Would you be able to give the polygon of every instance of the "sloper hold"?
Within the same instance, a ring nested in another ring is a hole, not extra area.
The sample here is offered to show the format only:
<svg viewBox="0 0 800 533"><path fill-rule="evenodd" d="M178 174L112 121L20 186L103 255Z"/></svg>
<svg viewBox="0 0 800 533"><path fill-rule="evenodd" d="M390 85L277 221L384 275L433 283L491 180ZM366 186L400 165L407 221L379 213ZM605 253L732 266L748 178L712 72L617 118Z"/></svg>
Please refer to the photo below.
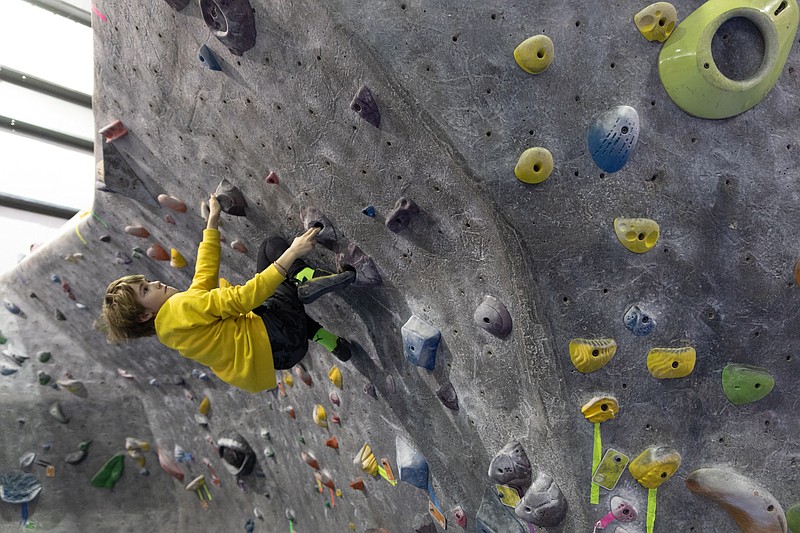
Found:
<svg viewBox="0 0 800 533"><path fill-rule="evenodd" d="M382 278L372 258L366 254L354 243L350 242L344 251L340 252L336 257L337 265L340 271L350 268L356 271L356 277L352 284L353 287L376 287L382 285Z"/></svg>
<svg viewBox="0 0 800 533"><path fill-rule="evenodd" d="M581 412L589 422L596 423L605 421L614 418L619 409L618 401L613 396L599 396L593 398L581 407Z"/></svg>
<svg viewBox="0 0 800 533"><path fill-rule="evenodd" d="M642 35L649 41L658 41L663 43L671 34L677 22L677 12L674 6L667 2L657 2L646 7L634 15L634 23Z"/></svg>
<svg viewBox="0 0 800 533"><path fill-rule="evenodd" d="M156 207L160 206L154 194L150 192L140 178L113 144L104 143L102 147L103 153L103 181L106 188L111 192L123 195L144 204Z"/></svg>
<svg viewBox="0 0 800 533"><path fill-rule="evenodd" d="M396 203L394 208L388 216L385 223L386 227L391 231L396 233L408 227L412 218L419 214L420 210L416 203L412 200L401 196Z"/></svg>
<svg viewBox="0 0 800 533"><path fill-rule="evenodd" d="M520 181L531 184L537 184L546 180L552 173L554 164L551 152L545 148L541 147L534 147L526 150L522 153L514 169L515 175Z"/></svg>
<svg viewBox="0 0 800 533"><path fill-rule="evenodd" d="M657 379L678 378L686 377L693 371L696 361L696 350L692 347L683 347L681 348L654 348L650 350L647 356L647 366L652 376Z"/></svg>
<svg viewBox="0 0 800 533"><path fill-rule="evenodd" d="M353 99L350 104L350 108L357 113L363 119L377 128L380 126L381 117L377 103L367 85L362 85Z"/></svg>
<svg viewBox="0 0 800 533"><path fill-rule="evenodd" d="M413 524L413 531L416 533L435 533L437 532L435 524L432 518L427 514L417 514L414 519Z"/></svg>
<svg viewBox="0 0 800 533"><path fill-rule="evenodd" d="M147 256L155 260L162 261L170 261L171 257L169 253L158 243L153 243L147 250Z"/></svg>
<svg viewBox="0 0 800 533"><path fill-rule="evenodd" d="M763 398L771 392L775 383L774 379L766 368L756 366L736 364L727 364L723 370L722 375L722 384L724 392L729 401L735 405L741 405L754 402Z"/></svg>
<svg viewBox="0 0 800 533"><path fill-rule="evenodd" d="M660 233L659 225L653 220L645 218L618 218L614 219L615 232L620 242L629 250L636 253L644 253L652 249L657 243Z"/></svg>
<svg viewBox="0 0 800 533"><path fill-rule="evenodd" d="M69 422L70 419L64 414L62 409L60 403L56 401L52 404L50 406L48 411L50 415L60 422L65 424Z"/></svg>
<svg viewBox="0 0 800 533"><path fill-rule="evenodd" d="M613 173L623 168L629 159L637 143L639 132L639 119L638 114L634 108L629 106L618 106L607 111L598 116L588 131L587 140L589 151L596 165L606 172Z"/></svg>
<svg viewBox="0 0 800 533"><path fill-rule="evenodd" d="M666 447L649 447L633 460L629 465L629 470L634 479L644 487L650 489L658 488L659 486L672 477L679 467L681 462L681 457L679 453L672 448Z"/></svg>
<svg viewBox="0 0 800 533"><path fill-rule="evenodd" d="M491 487L487 487L484 492L478 512L475 518L476 526L476 533L526 533L526 529L516 518L500 501L497 495Z"/></svg>
<svg viewBox="0 0 800 533"><path fill-rule="evenodd" d="M516 516L526 522L543 527L551 527L559 525L563 520L567 511L567 502L561 490L555 481L547 474L539 472L524 496L517 504L515 510Z"/></svg>
<svg viewBox="0 0 800 533"><path fill-rule="evenodd" d="M500 338L506 337L512 331L512 319L505 305L498 299L487 294L474 313L473 319L477 325L488 332Z"/></svg>
<svg viewBox="0 0 800 533"><path fill-rule="evenodd" d="M576 369L583 373L591 373L605 366L614 356L617 349L617 345L614 339L608 338L591 339L577 338L571 340L569 344L569 351L572 362Z"/></svg>
<svg viewBox="0 0 800 533"><path fill-rule="evenodd" d="M236 216L246 216L247 203L243 193L226 179L223 179L218 185L215 193L221 208L225 213Z"/></svg>
<svg viewBox="0 0 800 533"><path fill-rule="evenodd" d="M691 473L685 480L687 488L692 492L711 499L725 509L736 522L743 533L786 533L788 525L781 505L769 491L746 476L727 470L716 468L702 468Z"/></svg>
<svg viewBox="0 0 800 533"><path fill-rule="evenodd" d="M448 382L441 387L437 392L437 396L444 405L451 410L458 411L459 409L457 392L451 382Z"/></svg>
<svg viewBox="0 0 800 533"><path fill-rule="evenodd" d="M652 332L656 325L654 318L644 311L640 309L637 305L631 305L623 316L623 322L626 328L630 330L635 336L646 336Z"/></svg>
<svg viewBox="0 0 800 533"><path fill-rule="evenodd" d="M185 203L176 197L165 194L158 194L157 201L164 207L174 210L174 211L183 213L187 211L187 207Z"/></svg>
<svg viewBox="0 0 800 533"><path fill-rule="evenodd" d="M212 71L223 71L217 60L215 56L211 50L207 45L203 44L200 48L198 52L198 57L201 63L208 69Z"/></svg>
<svg viewBox="0 0 800 533"><path fill-rule="evenodd" d="M405 441L397 435L396 440L396 459L399 480L403 481L423 490L427 490L429 485L428 477L429 475L429 468L427 460L423 455L413 448Z"/></svg>
<svg viewBox="0 0 800 533"><path fill-rule="evenodd" d="M513 54L516 62L522 69L531 74L537 74L542 72L548 68L554 59L554 46L552 40L546 35L540 34L529 38L518 45L515 49Z"/></svg>
<svg viewBox="0 0 800 533"><path fill-rule="evenodd" d="M240 56L246 51L254 47L256 40L256 28L253 8L248 0L200 0L199 4L205 23L211 31L229 50L233 55Z"/></svg>
<svg viewBox="0 0 800 533"><path fill-rule="evenodd" d="M413 314L403 326L401 330L404 346L404 351L406 359L411 363L429 370L434 370L436 359L436 354L441 336L440 331Z"/></svg>
<svg viewBox="0 0 800 533"><path fill-rule="evenodd" d="M300 210L300 214L305 230L315 227L320 227L321 231L317 235L316 239L317 243L332 251L337 241L337 233L333 225L327 217L316 207L307 207L303 206Z"/></svg>
<svg viewBox="0 0 800 533"><path fill-rule="evenodd" d="M793 533L800 533L800 502L791 506L786 512L786 519L788 524L789 530Z"/></svg>
<svg viewBox="0 0 800 533"><path fill-rule="evenodd" d="M488 476L499 484L511 486L519 490L520 493L524 493L531 484L532 477L531 464L523 447L519 441L515 440L511 440L495 455L490 464L488 472Z"/></svg>

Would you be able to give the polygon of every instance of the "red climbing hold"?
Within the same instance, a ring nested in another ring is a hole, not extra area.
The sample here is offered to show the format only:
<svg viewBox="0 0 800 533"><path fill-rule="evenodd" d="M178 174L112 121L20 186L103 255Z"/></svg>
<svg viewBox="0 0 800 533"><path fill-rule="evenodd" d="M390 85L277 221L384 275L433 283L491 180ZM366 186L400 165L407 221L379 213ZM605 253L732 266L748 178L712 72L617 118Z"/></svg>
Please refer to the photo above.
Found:
<svg viewBox="0 0 800 533"><path fill-rule="evenodd" d="M104 136L106 140L105 142L109 143L127 134L129 132L120 120L115 120L115 121L99 130L98 133Z"/></svg>
<svg viewBox="0 0 800 533"><path fill-rule="evenodd" d="M357 479L350 482L350 487L355 490L363 491L365 490L365 486L364 482L362 478L357 478Z"/></svg>
<svg viewBox="0 0 800 533"><path fill-rule="evenodd" d="M311 453L307 452L302 452L301 457L307 464L316 470L319 470L319 464L315 457Z"/></svg>
<svg viewBox="0 0 800 533"><path fill-rule="evenodd" d="M325 445L334 449L338 449L339 447L338 440L336 436L333 436L325 441Z"/></svg>
<svg viewBox="0 0 800 533"><path fill-rule="evenodd" d="M148 230L141 226L125 226L125 232L134 236L143 238L147 238L150 234Z"/></svg>
<svg viewBox="0 0 800 533"><path fill-rule="evenodd" d="M161 261L170 261L171 257L169 252L167 252L159 243L155 243L150 247L148 248L146 253L150 258Z"/></svg>
<svg viewBox="0 0 800 533"><path fill-rule="evenodd" d="M270 171L268 175L266 176L265 181L270 184L275 184L275 185L279 184L279 180L277 175L274 171Z"/></svg>
<svg viewBox="0 0 800 533"><path fill-rule="evenodd" d="M166 194L160 194L157 198L158 202L164 207L171 209L175 211L183 213L186 212L187 208L186 204L182 201L177 198L170 196Z"/></svg>

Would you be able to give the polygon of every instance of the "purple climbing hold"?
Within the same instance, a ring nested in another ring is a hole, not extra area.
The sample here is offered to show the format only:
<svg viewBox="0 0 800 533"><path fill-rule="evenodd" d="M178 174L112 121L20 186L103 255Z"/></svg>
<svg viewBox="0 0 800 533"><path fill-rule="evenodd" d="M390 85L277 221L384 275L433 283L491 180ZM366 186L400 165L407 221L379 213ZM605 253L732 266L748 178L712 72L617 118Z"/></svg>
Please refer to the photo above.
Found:
<svg viewBox="0 0 800 533"><path fill-rule="evenodd" d="M401 197L396 203L394 208L387 218L385 224L389 230L396 233L408 227L412 218L420 213L420 209L413 200Z"/></svg>
<svg viewBox="0 0 800 533"><path fill-rule="evenodd" d="M226 213L235 216L246 216L247 203L243 193L226 179L223 179L219 184L215 192L217 198L220 204L221 209Z"/></svg>
<svg viewBox="0 0 800 533"><path fill-rule="evenodd" d="M352 284L353 287L375 287L382 284L382 278L373 260L358 247L355 243L351 242L344 251L338 254L336 258L337 266L340 271L350 268L356 271L356 277Z"/></svg>
<svg viewBox="0 0 800 533"><path fill-rule="evenodd" d="M543 527L553 527L559 525L563 520L567 511L567 502L561 490L554 480L547 474L540 472L526 492L524 496L517 504L515 510L516 516L529 523Z"/></svg>
<svg viewBox="0 0 800 533"><path fill-rule="evenodd" d="M351 109L358 113L361 118L378 128L380 125L381 117L377 103L368 87L364 85L359 88L358 92L353 99L350 104Z"/></svg>
<svg viewBox="0 0 800 533"><path fill-rule="evenodd" d="M477 325L491 334L501 338L505 337L512 331L512 319L505 305L498 299L487 294L476 310L473 318Z"/></svg>
<svg viewBox="0 0 800 533"><path fill-rule="evenodd" d="M316 238L317 243L332 251L337 241L337 234L333 225L330 221L318 208L312 207L307 207L303 206L300 211L300 215L305 229L307 230L313 227L319 227L321 229Z"/></svg>
<svg viewBox="0 0 800 533"><path fill-rule="evenodd" d="M370 382L369 382L364 385L364 390L365 394L366 394L376 399L377 399L377 394L375 386Z"/></svg>
<svg viewBox="0 0 800 533"><path fill-rule="evenodd" d="M489 477L499 483L504 485L508 485L517 489L522 495L531 484L532 476L531 465L526 453L520 442L516 440L512 440L505 445L495 456L491 462L488 473Z"/></svg>
<svg viewBox="0 0 800 533"><path fill-rule="evenodd" d="M248 0L200 0L199 4L204 21L213 34L227 47L232 54L239 56L255 46L257 33L255 23L254 10Z"/></svg>
<svg viewBox="0 0 800 533"><path fill-rule="evenodd" d="M458 398L455 388L450 381L441 387L437 392L437 395L441 402L448 408L455 411L459 411Z"/></svg>

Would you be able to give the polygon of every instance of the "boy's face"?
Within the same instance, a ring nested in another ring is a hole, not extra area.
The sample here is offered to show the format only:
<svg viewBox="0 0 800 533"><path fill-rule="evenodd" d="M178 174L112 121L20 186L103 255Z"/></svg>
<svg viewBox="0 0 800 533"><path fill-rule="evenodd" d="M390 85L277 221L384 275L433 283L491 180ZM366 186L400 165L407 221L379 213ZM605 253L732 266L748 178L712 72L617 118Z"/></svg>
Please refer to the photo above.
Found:
<svg viewBox="0 0 800 533"><path fill-rule="evenodd" d="M179 292L176 288L165 285L158 281L145 280L144 282L140 282L133 285L137 302L145 308L146 314L142 316L142 321L146 321L157 313L165 302L173 295Z"/></svg>

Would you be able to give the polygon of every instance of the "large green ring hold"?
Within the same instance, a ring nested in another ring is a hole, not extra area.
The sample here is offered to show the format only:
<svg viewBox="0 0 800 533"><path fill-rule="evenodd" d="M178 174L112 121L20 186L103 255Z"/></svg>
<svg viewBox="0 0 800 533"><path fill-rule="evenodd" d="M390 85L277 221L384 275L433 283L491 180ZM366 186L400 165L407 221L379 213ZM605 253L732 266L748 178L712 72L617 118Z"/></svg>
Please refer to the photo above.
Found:
<svg viewBox="0 0 800 533"><path fill-rule="evenodd" d="M673 32L662 48L659 58L659 70L661 81L670 97L680 108L689 114L700 118L723 119L738 115L758 104L774 85L781 74L798 28L799 13L797 0L710 0L691 13ZM728 78L719 70L714 61L711 48L712 39L721 25L734 17L743 17L752 22L762 34L765 45L764 57L758 70L751 78L739 81Z"/></svg>

